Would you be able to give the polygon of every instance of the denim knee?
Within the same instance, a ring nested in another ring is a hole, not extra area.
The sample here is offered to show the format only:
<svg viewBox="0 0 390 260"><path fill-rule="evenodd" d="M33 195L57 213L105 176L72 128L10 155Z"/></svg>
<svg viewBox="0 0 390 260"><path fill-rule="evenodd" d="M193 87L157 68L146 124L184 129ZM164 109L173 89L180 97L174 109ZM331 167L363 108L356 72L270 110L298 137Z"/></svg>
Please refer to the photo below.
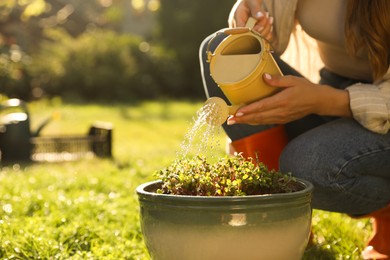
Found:
<svg viewBox="0 0 390 260"><path fill-rule="evenodd" d="M343 119L328 123L304 133L291 141L285 148L280 157L280 170L284 172L291 172L293 176L310 181L314 186L312 202L314 208L359 215L368 213L378 209L389 203L390 199L390 165L387 158L390 158L390 143L389 136L377 135L365 130L353 121Z"/></svg>
<svg viewBox="0 0 390 260"><path fill-rule="evenodd" d="M307 180L311 182L317 186L329 186L329 172L337 169L331 169L335 167L330 164L324 163L325 158L328 151L324 151L319 143L307 142L298 137L290 142L285 148L282 153L280 157L279 165L282 172L290 173L295 177Z"/></svg>

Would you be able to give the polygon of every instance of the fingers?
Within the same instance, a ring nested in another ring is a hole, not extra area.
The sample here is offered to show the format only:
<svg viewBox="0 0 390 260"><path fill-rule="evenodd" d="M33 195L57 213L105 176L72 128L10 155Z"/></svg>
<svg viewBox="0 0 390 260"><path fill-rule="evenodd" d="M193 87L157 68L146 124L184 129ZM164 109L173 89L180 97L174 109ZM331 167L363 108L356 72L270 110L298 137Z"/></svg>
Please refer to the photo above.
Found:
<svg viewBox="0 0 390 260"><path fill-rule="evenodd" d="M271 15L270 17L268 12L264 13L260 13L257 15L261 16L258 18L258 22L256 24L253 28L254 31L256 31L262 35L266 40L271 41L273 37L273 25L274 19Z"/></svg>
<svg viewBox="0 0 390 260"><path fill-rule="evenodd" d="M262 3L262 1L258 0L250 0L245 2L247 2L247 5L250 11L250 15L254 18L258 20L264 16L264 15L263 11L261 7Z"/></svg>
<svg viewBox="0 0 390 260"><path fill-rule="evenodd" d="M273 17L270 17L268 13L263 14L262 12L259 12L259 18L251 30L258 32L261 36L267 40L267 41L272 42L273 38L273 21L274 21ZM245 27L247 22L249 18L246 13L243 14L239 15L238 14L236 18L229 20L229 26L232 28L241 27Z"/></svg>
<svg viewBox="0 0 390 260"><path fill-rule="evenodd" d="M251 14L250 10L246 2L247 1L242 0L241 1L237 1L234 5L229 15L228 22L230 28L240 27L244 27L247 21Z"/></svg>
<svg viewBox="0 0 390 260"><path fill-rule="evenodd" d="M317 85L304 78L295 76L285 76L265 74L263 76L266 83L276 87L282 88L284 89L273 95L244 106L239 109L236 114L228 119L228 125L245 123L246 124L279 124L293 121L316 111L316 95L312 93L318 92L315 87Z"/></svg>
<svg viewBox="0 0 390 260"><path fill-rule="evenodd" d="M301 77L299 77L288 75L284 76L280 75L273 75L266 73L264 74L263 75L263 80L268 84L272 86L278 87L282 87L284 88L289 87L300 84L308 82L307 80Z"/></svg>
<svg viewBox="0 0 390 260"><path fill-rule="evenodd" d="M275 109L279 109L284 105L282 99L280 99L278 94L275 94L275 95L268 97L256 102L254 102L240 108L235 115L235 117L241 117L239 118L252 114L259 113L259 111L270 111Z"/></svg>
<svg viewBox="0 0 390 260"><path fill-rule="evenodd" d="M267 41L272 42L273 38L273 28L274 18L262 9L262 0L238 0L233 7L229 15L228 22L230 28L245 27L249 17L254 17L257 21L255 25L252 29L257 32L261 34Z"/></svg>
<svg viewBox="0 0 390 260"><path fill-rule="evenodd" d="M288 122L288 119L283 115L283 111L277 108L272 109L263 111L259 111L255 113L251 113L238 116L230 116L227 121L228 126L229 125L238 124L245 123L243 124L258 125L260 121L262 125L273 124L283 124Z"/></svg>

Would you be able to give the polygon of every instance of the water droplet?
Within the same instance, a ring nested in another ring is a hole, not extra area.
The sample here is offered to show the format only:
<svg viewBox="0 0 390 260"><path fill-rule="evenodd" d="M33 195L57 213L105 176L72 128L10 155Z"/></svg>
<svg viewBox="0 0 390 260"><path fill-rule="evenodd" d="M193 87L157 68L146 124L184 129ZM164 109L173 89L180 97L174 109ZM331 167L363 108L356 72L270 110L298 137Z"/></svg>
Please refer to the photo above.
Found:
<svg viewBox="0 0 390 260"><path fill-rule="evenodd" d="M189 153L200 154L215 154L214 152L219 146L219 142L217 136L221 128L219 124L209 123L216 119L214 115L218 114L215 110L216 108L214 104L206 104L196 112L196 116L197 116L194 120L194 122L184 138L184 140L181 145L181 149L177 155L177 157L182 158L188 157Z"/></svg>

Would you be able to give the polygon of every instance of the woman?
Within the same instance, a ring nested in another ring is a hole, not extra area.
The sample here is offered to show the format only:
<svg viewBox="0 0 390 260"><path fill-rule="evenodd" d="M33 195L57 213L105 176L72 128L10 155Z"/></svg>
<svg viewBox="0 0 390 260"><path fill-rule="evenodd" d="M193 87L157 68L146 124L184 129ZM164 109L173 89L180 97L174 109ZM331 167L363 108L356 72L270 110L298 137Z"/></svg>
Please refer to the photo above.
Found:
<svg viewBox="0 0 390 260"><path fill-rule="evenodd" d="M290 140L279 158L280 170L286 172L291 172L297 177L311 181L315 187L313 194L313 207L318 209L344 213L354 216L368 216L374 218L374 233L362 255L364 259L390 259L390 76L390 1L386 0L255 0L238 0L234 6L229 17L229 26L234 27L243 27L250 16L258 20L253 29L263 35L272 45L276 53L275 58L285 76L263 74L264 80L270 85L284 89L274 95L242 107L228 119L225 129L234 144L243 140L250 141L253 135L272 124L285 124ZM318 85L309 81L277 57L285 51L290 37L297 23L310 36L316 40L319 54L325 66L320 72L321 79ZM202 74L207 96L223 96L209 75L207 66L202 55ZM201 49L203 53L209 38L204 41Z"/></svg>

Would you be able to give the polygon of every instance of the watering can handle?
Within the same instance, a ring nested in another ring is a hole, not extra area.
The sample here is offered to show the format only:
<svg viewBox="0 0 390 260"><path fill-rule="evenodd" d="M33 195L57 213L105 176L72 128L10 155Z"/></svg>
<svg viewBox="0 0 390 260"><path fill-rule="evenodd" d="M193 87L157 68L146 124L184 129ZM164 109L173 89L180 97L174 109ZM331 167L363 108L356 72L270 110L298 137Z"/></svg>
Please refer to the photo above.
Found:
<svg viewBox="0 0 390 260"><path fill-rule="evenodd" d="M249 17L246 23L245 27L248 28L252 29L255 25L257 22L257 20L255 18L251 17Z"/></svg>
<svg viewBox="0 0 390 260"><path fill-rule="evenodd" d="M233 28L223 29L217 32L210 40L207 45L206 53L207 55L207 62L210 63L212 58L213 54L210 50L211 43L220 35L223 34L229 35L240 34L246 33L251 31L252 30L250 28L240 27L237 28Z"/></svg>
<svg viewBox="0 0 390 260"><path fill-rule="evenodd" d="M211 44L216 37L222 34L231 35L247 33L252 31L254 33L258 35L262 38L265 39L260 34L255 31L252 30L257 21L257 20L252 17L249 17L245 26L245 27L230 28L219 30L214 36L208 43L206 52L207 56L207 62L210 63L213 55L210 49Z"/></svg>
<svg viewBox="0 0 390 260"><path fill-rule="evenodd" d="M240 34L248 32L253 28L257 21L255 18L251 17L249 17L244 27L232 28L226 29L225 28L224 33L230 35L236 34Z"/></svg>

